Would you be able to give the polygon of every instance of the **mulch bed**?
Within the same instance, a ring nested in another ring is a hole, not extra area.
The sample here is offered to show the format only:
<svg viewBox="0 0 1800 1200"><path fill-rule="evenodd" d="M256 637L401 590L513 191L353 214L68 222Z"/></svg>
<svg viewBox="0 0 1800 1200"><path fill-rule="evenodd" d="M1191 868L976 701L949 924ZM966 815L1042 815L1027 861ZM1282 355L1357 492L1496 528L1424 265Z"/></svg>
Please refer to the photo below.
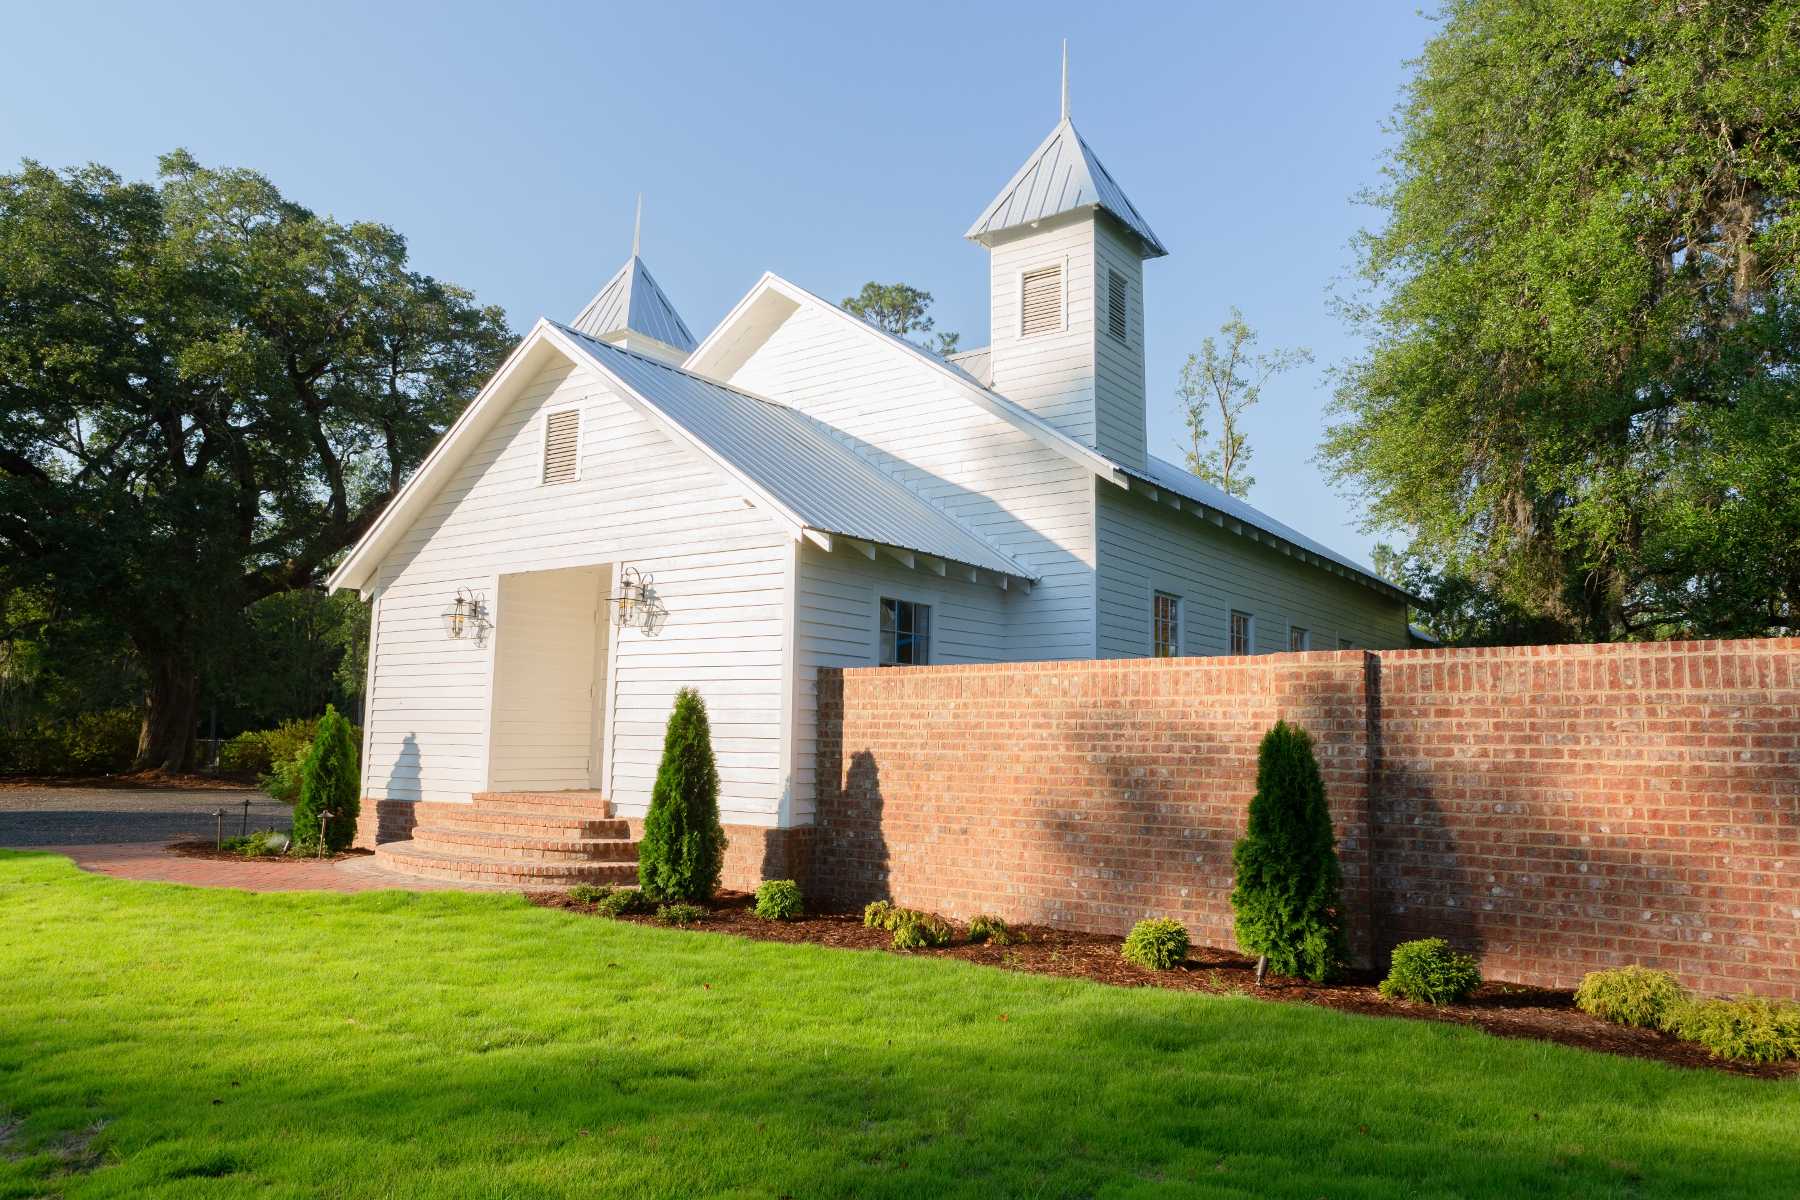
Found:
<svg viewBox="0 0 1800 1200"><path fill-rule="evenodd" d="M255 786L254 780L234 779L219 776L150 770L123 774L87 776L49 775L0 775L0 789L58 789L172 790L187 791L202 790L241 791Z"/></svg>
<svg viewBox="0 0 1800 1200"><path fill-rule="evenodd" d="M1608 1053L1656 1060L1678 1066L1772 1079L1800 1077L1800 1062L1757 1064L1715 1059L1704 1049L1662 1033L1612 1024L1574 1009L1572 991L1494 982L1485 983L1464 1003L1439 1007L1386 999L1377 990L1378 977L1366 974L1327 986L1270 975L1260 989L1254 983L1254 960L1232 951L1196 946L1182 967L1160 973L1136 967L1119 957L1122 938L1035 926L1014 926L1029 940L1006 947L960 941L939 949L893 951L890 932L863 927L860 912L812 914L791 922L764 921L752 913L753 897L742 892L723 892L709 907L709 919L691 929L763 940L966 960L1007 970L1086 979L1114 986L1157 987L1222 994L1241 993L1279 1002L1302 1003L1363 1014L1434 1021L1475 1027L1493 1036L1547 1041ZM594 915L595 907L558 892L529 892L526 898L538 906ZM662 926L652 915L619 919Z"/></svg>
<svg viewBox="0 0 1800 1200"><path fill-rule="evenodd" d="M334 862L373 855L373 850L354 848L328 856L277 854L248 856L229 850L220 850L212 840L190 840L171 843L165 848L181 856L225 861L288 864L312 864L322 862Z"/></svg>

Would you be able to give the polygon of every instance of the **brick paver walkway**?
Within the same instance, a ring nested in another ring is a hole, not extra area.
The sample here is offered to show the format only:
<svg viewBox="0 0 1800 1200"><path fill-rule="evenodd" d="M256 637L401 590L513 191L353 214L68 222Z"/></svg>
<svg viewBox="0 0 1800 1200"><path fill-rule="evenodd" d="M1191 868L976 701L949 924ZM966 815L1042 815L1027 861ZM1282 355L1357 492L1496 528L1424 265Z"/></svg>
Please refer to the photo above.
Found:
<svg viewBox="0 0 1800 1200"><path fill-rule="evenodd" d="M260 891L320 891L353 892L399 889L417 891L460 890L494 890L476 885L424 880L383 869L375 864L373 856L359 856L337 861L231 861L184 856L167 851L163 842L33 847L38 850L69 856L82 869L119 878Z"/></svg>
<svg viewBox="0 0 1800 1200"><path fill-rule="evenodd" d="M107 789L103 788L0 787L0 847L39 850L70 856L83 869L116 877L258 891L322 890L348 892L394 889L421 891L454 890L504 890L472 884L424 880L382 869L367 855L334 862L225 860L186 857L165 850L170 841L214 838L217 827L214 810L226 809L225 834L235 835L243 821L243 799L251 799L248 828L288 828L291 809L257 792Z"/></svg>

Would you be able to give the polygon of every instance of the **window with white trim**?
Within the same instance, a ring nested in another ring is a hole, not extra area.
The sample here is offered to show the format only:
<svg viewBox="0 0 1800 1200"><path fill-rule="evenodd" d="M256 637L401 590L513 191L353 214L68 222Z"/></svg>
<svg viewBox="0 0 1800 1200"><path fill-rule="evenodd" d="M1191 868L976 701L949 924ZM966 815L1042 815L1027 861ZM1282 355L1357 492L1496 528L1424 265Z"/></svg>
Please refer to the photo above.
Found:
<svg viewBox="0 0 1800 1200"><path fill-rule="evenodd" d="M1311 635L1308 629L1296 626L1290 626L1290 650L1295 652L1306 651L1310 649Z"/></svg>
<svg viewBox="0 0 1800 1200"><path fill-rule="evenodd" d="M1027 336L1060 331L1063 327L1063 270L1060 263L1024 272L1021 276L1021 336Z"/></svg>
<svg viewBox="0 0 1800 1200"><path fill-rule="evenodd" d="M1235 610L1230 613L1229 632L1229 652L1233 655L1247 655L1253 653L1253 618L1251 614Z"/></svg>
<svg viewBox="0 0 1800 1200"><path fill-rule="evenodd" d="M580 409L570 408L547 413L544 436L541 483L548 484L572 481L579 477Z"/></svg>
<svg viewBox="0 0 1800 1200"><path fill-rule="evenodd" d="M1152 629L1151 648L1153 657L1175 657L1181 655L1180 626L1181 598L1173 594L1157 591L1152 594Z"/></svg>
<svg viewBox="0 0 1800 1200"><path fill-rule="evenodd" d="M1108 328L1111 336L1122 342L1128 340L1128 282L1121 272L1108 268Z"/></svg>
<svg viewBox="0 0 1800 1200"><path fill-rule="evenodd" d="M880 601L880 634L879 665L884 666L925 664L929 662L930 605L884 597Z"/></svg>

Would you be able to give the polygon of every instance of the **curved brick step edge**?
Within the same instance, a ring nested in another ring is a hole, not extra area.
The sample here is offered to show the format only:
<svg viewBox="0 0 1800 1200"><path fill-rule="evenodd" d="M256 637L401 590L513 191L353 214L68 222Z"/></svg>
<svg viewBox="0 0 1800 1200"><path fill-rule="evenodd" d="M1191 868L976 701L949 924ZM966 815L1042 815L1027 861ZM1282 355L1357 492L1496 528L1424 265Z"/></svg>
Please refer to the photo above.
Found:
<svg viewBox="0 0 1800 1200"><path fill-rule="evenodd" d="M602 862L549 863L537 861L498 859L448 854L418 847L411 841L382 844L375 852L376 863L393 871L433 879L486 884L507 884L525 887L552 887L582 883L636 884L638 875L636 863Z"/></svg>
<svg viewBox="0 0 1800 1200"><path fill-rule="evenodd" d="M491 810L479 805L438 802L420 802L412 806L415 810L415 829L448 830L452 829L546 839L630 839L628 823L620 818Z"/></svg>

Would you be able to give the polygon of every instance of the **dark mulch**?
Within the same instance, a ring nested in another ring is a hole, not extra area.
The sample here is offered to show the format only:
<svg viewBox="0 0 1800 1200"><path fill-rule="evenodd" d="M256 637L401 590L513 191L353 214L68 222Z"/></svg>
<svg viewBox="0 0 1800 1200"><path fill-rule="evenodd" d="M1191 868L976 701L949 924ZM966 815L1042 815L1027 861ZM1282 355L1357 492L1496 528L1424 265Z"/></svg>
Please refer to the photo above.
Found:
<svg viewBox="0 0 1800 1200"><path fill-rule="evenodd" d="M157 769L113 775L81 776L53 775L0 775L0 789L90 789L146 791L175 790L185 791L202 790L241 791L254 785L254 781L208 774L172 773Z"/></svg>
<svg viewBox="0 0 1800 1200"><path fill-rule="evenodd" d="M1764 1078L1800 1077L1800 1063L1754 1064L1715 1059L1704 1049L1658 1032L1614 1025L1574 1009L1572 991L1487 982L1465 1003L1438 1007L1386 999L1376 990L1377 977L1366 974L1327 986L1271 975L1259 989L1254 982L1254 960L1229 950L1196 946L1181 968L1160 972L1138 968L1119 957L1122 938L1035 926L1016 927L1029 940L1006 947L960 941L936 950L893 951L889 932L863 927L860 913L819 913L791 922L764 921L752 913L752 895L725 891L709 907L709 918L694 929L765 940L958 959L1021 972L1086 979L1114 986L1157 987L1221 994L1243 994L1280 1002L1303 1003L1368 1015L1426 1020L1476 1027L1493 1036L1548 1041L1595 1051L1651 1059L1675 1065ZM573 901L566 892L528 892L528 900L540 906L593 915L596 906ZM621 918L639 923L661 925L652 915Z"/></svg>
<svg viewBox="0 0 1800 1200"><path fill-rule="evenodd" d="M220 850L212 840L188 840L171 843L166 847L169 851L186 857L241 862L300 863L334 862L373 855L373 850L354 847L342 852L325 856L278 854L251 856L243 855L230 850Z"/></svg>

